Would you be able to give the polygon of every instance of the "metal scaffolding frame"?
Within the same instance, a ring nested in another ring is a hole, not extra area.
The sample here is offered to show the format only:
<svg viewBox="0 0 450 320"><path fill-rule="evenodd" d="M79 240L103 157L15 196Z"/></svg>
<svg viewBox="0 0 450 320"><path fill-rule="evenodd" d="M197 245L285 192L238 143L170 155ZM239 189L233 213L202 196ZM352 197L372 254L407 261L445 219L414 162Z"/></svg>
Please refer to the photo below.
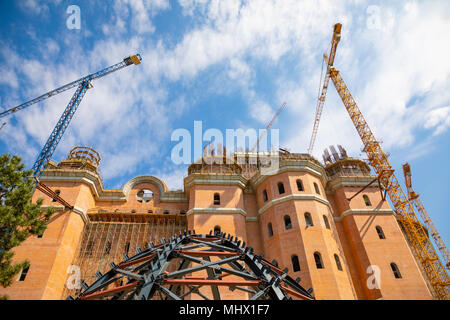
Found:
<svg viewBox="0 0 450 320"><path fill-rule="evenodd" d="M82 236L77 249L77 253L72 265L80 268L80 277L86 281L93 281L96 279L95 275L97 271L104 272L110 268L110 262L119 262L138 252L141 246L145 249L148 249L148 241L155 241L160 238L166 237L186 229L186 218L167 215L147 215L115 213L104 215L89 215L89 222L85 225ZM81 288L69 289L66 285L63 291L63 299L70 295L77 295L81 292Z"/></svg>
<svg viewBox="0 0 450 320"><path fill-rule="evenodd" d="M111 261L110 270L105 273L96 272L97 280L92 282L89 286L82 280L83 291L74 297L70 296L66 299L89 300L101 299L114 300L149 300L153 299L170 300L196 299L198 298L220 300L224 291L223 286L232 291L237 290L244 297L254 300L278 299L283 300L290 299L313 300L312 289L306 290L299 285L300 279L294 280L287 274L287 268L283 270L264 259L262 255L255 255L251 247L246 247L245 243L232 236L223 233L212 235L212 231L207 235L197 235L194 231L180 232L167 240L163 237L157 246L152 242L148 242L148 249L136 248L137 254L132 257L124 256L124 260L117 264Z"/></svg>

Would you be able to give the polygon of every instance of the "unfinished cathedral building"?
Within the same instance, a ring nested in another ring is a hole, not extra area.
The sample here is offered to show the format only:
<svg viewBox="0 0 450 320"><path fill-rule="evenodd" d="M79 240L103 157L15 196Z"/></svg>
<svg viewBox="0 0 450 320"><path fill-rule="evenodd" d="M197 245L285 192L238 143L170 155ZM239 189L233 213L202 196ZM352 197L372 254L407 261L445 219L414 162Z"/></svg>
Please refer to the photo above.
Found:
<svg viewBox="0 0 450 320"><path fill-rule="evenodd" d="M70 295L76 295L80 288L70 286L70 279L77 271L86 283L93 283L97 272L109 271L111 262L119 263L125 255L130 255L161 239L184 230L194 230L198 234L207 234L211 231L235 235L280 268L286 269L293 279L300 277L300 284L305 288L312 288L316 299L360 300L371 299L432 299L429 288L407 241L395 214L386 200L383 191L365 162L348 156L342 147L325 152L323 164L309 155L292 153L282 150L276 157L277 166L269 172L262 172L264 164L256 153L235 153L230 156L234 161L217 161L224 159L213 155L189 166L183 190L170 191L162 180L151 175L134 177L120 189L106 189L99 174L100 156L93 149L78 147L72 150L67 159L56 164L51 161L40 180L74 207L69 210L37 189L32 199L44 198L43 210L50 205L57 209L42 237L31 237L15 250L15 260L29 259L31 267L22 271L11 287L0 289L0 294L6 294L12 299L64 299ZM227 299L242 299L242 295L234 291L221 288ZM189 299L199 299L193 292Z"/></svg>

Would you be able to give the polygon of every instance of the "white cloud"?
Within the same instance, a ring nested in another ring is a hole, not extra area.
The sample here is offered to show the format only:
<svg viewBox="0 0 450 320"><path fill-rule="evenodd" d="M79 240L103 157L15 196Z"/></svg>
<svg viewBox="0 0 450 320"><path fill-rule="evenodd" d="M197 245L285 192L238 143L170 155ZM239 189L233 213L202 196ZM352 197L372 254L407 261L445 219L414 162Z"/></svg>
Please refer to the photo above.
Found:
<svg viewBox="0 0 450 320"><path fill-rule="evenodd" d="M262 124L268 124L268 123L272 118L274 114L274 112L272 108L265 102L261 100L258 100L250 105L250 116L257 121Z"/></svg>
<svg viewBox="0 0 450 320"><path fill-rule="evenodd" d="M126 25L125 20L131 20L131 26L137 34L152 33L156 30L152 22L153 17L160 12L170 8L169 0L115 0L114 5L114 9L116 16L116 24L112 27L107 24L103 25L103 31L106 35L112 32L117 32L119 33L127 31L128 26Z"/></svg>
<svg viewBox="0 0 450 320"><path fill-rule="evenodd" d="M144 60L140 66L133 66L93 83L94 89L89 90L64 138L64 147L58 147L60 157L72 144L95 143L93 147L103 152L105 177L113 177L124 174L122 167L137 168L154 151L159 156L158 147L176 118L184 115L193 99L184 94L171 99L167 84L195 82L198 75L215 67L223 87L239 86L248 106L247 115L265 126L278 108L272 101L287 101L285 113L289 115L281 129L282 142L294 152L306 152L312 128L320 71L320 57L329 44L333 24L338 21L343 22L343 33L336 57L336 64L376 136L383 139L386 148L405 147L416 141L415 129L425 127L437 135L448 129L448 106L450 100L449 87L450 61L446 55L450 50L446 32L450 27L446 2L434 7L426 3L379 5L382 24L380 29L367 29L367 4L357 1L343 4L332 1L221 1L179 0L185 14L193 21L177 43L142 34L156 32L152 21L155 15L170 8L169 1L117 0L113 6L116 16L111 25L103 24L106 39L96 42L94 48L87 53L76 47L66 59L57 63L48 57L44 61L20 58L21 63L1 67L0 82L18 88L22 76L31 88L21 93L28 98L119 61L128 54L140 51ZM341 144L351 153L359 156L361 142L331 82L314 153L319 158L323 148L331 144ZM20 116L13 128L29 135L42 145L70 98L70 94L53 98L41 106ZM279 75L263 80L276 87L276 96L272 98L256 87L257 67L280 67ZM23 143L24 137L10 135L6 140L24 153L37 148L33 143ZM49 41L43 44L55 52L62 50ZM127 38L122 35L131 27L135 35ZM286 57L291 64L285 70L281 69Z"/></svg>
<svg viewBox="0 0 450 320"><path fill-rule="evenodd" d="M155 175L165 182L168 187L169 190L183 190L184 188L184 179L187 175L187 166L183 166L182 168L178 167L171 170L161 171L156 171Z"/></svg>
<svg viewBox="0 0 450 320"><path fill-rule="evenodd" d="M228 74L229 78L240 83L242 87L243 86L249 85L250 78L252 77L252 71L248 65L248 64L241 60L236 58L232 58L229 63Z"/></svg>
<svg viewBox="0 0 450 320"><path fill-rule="evenodd" d="M262 59L268 58L275 61L279 60L282 55L292 50L301 48L306 51L310 51L328 32L336 15L341 16L345 10L332 1L328 1L326 5L314 1L308 2L302 2L290 0L280 2L270 1L253 1L249 2L229 1L224 2L182 1L181 3L187 11L191 11L195 8L200 8L208 14L205 23L186 33L181 41L173 48L167 48L164 43L160 43L156 50L157 59L159 63L158 71L173 80L177 80L181 77L194 77L199 72L217 63L244 55L255 58Z"/></svg>
<svg viewBox="0 0 450 320"><path fill-rule="evenodd" d="M450 62L445 55L450 49L450 44L444 30L450 29L449 11L443 10L448 5L441 2L441 7L425 3L412 2L398 6L387 4L379 7L384 20L381 29L368 29L364 18L347 17L348 23L343 23L343 35L337 51L335 65L344 79L376 137L383 142L384 151L408 147L419 139L416 129L423 127L424 119L428 119L429 128L436 127L434 134L440 134L448 127L445 120L436 121L437 114L444 118L444 110L431 111L438 107L449 103L450 97L445 88L449 86ZM302 103L288 101L289 112L302 111L301 117L287 123L284 132L285 142L299 152L305 152L309 144L317 99L317 87L320 70L318 63L311 65L300 62L301 72L296 85L286 85L284 74L277 81L279 88L278 99L298 100ZM340 143L355 155L360 155L361 141L331 81L328 92L316 142L314 155L319 158L325 146ZM302 92L301 96L291 99L295 94ZM323 46L320 51L324 52L327 46ZM330 29L327 38L332 38ZM364 9L362 2L358 9Z"/></svg>
<svg viewBox="0 0 450 320"><path fill-rule="evenodd" d="M447 130L450 126L450 106L445 106L447 107L443 107L432 110L428 115L428 116L425 122L424 127L428 129L431 128L435 128L433 135L437 135L442 133Z"/></svg>

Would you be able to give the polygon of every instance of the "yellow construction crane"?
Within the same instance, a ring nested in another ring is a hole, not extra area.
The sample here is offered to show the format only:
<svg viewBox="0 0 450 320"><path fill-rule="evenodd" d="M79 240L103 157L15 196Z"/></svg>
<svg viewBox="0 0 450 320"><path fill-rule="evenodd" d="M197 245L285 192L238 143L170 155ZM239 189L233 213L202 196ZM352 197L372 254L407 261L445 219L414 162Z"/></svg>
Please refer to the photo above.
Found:
<svg viewBox="0 0 450 320"><path fill-rule="evenodd" d="M434 240L435 244L439 250L444 261L446 269L450 269L450 255L448 250L444 242L431 219L421 201L418 194L413 191L412 187L411 176L411 170L410 165L407 163L403 165L403 169L405 180L405 184L407 188L407 192L409 201L412 202L416 209L420 214L422 219L425 223L428 229L431 233L431 235Z"/></svg>
<svg viewBox="0 0 450 320"><path fill-rule="evenodd" d="M342 24L338 23L334 25L333 36L332 36L330 52L328 58L325 53L323 57L327 64L327 68L322 89L317 101L316 112L313 128L312 134L308 150L308 154L311 154L313 149L318 129L318 127L324 104L328 87L330 76L330 68L333 66L336 52L337 46L340 40L341 34L341 30ZM322 81L322 76L320 79L320 84Z"/></svg>
<svg viewBox="0 0 450 320"><path fill-rule="evenodd" d="M267 126L265 130L260 136L258 140L251 150L250 149L250 153L254 152L257 147L258 147L260 142L266 133L269 128L270 130L270 128L275 120L283 109L286 107L286 102L284 102L280 107L270 122Z"/></svg>
<svg viewBox="0 0 450 320"><path fill-rule="evenodd" d="M420 222L411 203L399 184L387 155L381 148L380 144L375 137L340 74L333 66L329 66L329 75L364 145L364 150L367 154L369 163L374 169L382 186L388 194L390 198L398 219L405 232L407 238L430 283L434 296L439 299L450 299L449 287L450 285L450 279L431 242L424 227ZM340 39L340 34L341 24L334 25L333 39ZM338 29L339 34L335 34Z"/></svg>

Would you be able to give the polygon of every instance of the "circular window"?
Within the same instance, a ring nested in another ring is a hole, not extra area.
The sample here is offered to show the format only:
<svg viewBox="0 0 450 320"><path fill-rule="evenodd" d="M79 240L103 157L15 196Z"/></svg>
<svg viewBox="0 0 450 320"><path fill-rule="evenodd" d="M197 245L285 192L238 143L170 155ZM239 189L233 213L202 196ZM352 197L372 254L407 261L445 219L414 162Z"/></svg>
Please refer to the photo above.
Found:
<svg viewBox="0 0 450 320"><path fill-rule="evenodd" d="M151 190L145 189L141 189L143 190L138 191L137 196L136 194L137 199L139 202L143 202L145 203L151 201L153 197L153 193Z"/></svg>

